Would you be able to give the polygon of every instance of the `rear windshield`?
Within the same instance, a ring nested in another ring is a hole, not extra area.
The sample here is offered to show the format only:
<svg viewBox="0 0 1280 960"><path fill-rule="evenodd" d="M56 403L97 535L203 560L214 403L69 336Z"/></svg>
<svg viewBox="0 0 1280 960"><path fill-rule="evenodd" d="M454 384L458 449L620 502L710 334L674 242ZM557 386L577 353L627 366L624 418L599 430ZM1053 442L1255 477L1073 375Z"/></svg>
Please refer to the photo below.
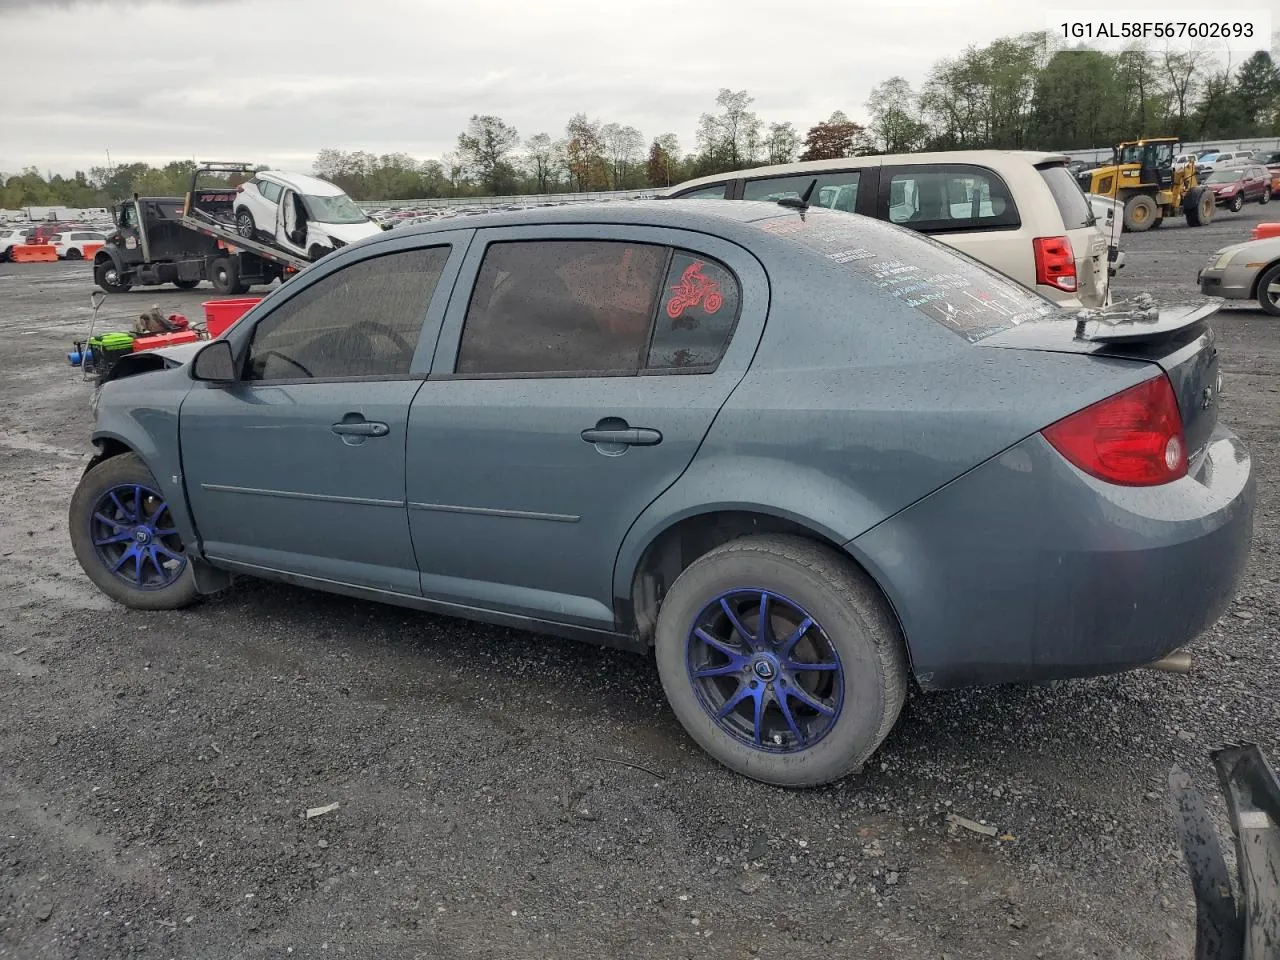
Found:
<svg viewBox="0 0 1280 960"><path fill-rule="evenodd" d="M852 271L888 297L900 301L973 343L1024 322L1059 314L1058 305L995 270L930 237L908 229L855 214L842 214L811 208L802 216L774 218L754 224L770 233L795 242Z"/></svg>
<svg viewBox="0 0 1280 960"><path fill-rule="evenodd" d="M1095 226L1096 219L1089 203L1077 181L1064 165L1047 166L1037 169L1051 191L1064 223L1065 229L1072 230Z"/></svg>

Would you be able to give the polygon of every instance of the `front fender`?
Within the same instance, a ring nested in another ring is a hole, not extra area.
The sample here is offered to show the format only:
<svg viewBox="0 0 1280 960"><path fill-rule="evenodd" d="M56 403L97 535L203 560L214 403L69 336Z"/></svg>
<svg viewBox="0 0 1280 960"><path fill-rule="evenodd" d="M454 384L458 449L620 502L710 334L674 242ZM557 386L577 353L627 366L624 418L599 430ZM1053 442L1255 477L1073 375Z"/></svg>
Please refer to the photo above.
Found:
<svg viewBox="0 0 1280 960"><path fill-rule="evenodd" d="M883 510L829 474L779 459L745 456L727 451L721 455L696 457L686 473L640 515L627 533L616 559L613 585L615 598L630 599L633 576L647 547L666 530L689 517L725 511L743 511L781 518L802 526L834 544L843 544L884 518Z"/></svg>
<svg viewBox="0 0 1280 960"><path fill-rule="evenodd" d="M123 273L125 266L123 258L117 248L109 244L105 244L94 254L94 262L95 274L100 264L109 263L114 266L117 272Z"/></svg>
<svg viewBox="0 0 1280 960"><path fill-rule="evenodd" d="M182 540L189 550L198 553L197 531L188 506L182 474L179 438L179 408L191 382L184 368L174 368L140 374L104 384L101 390L92 440L99 450L89 468L104 459L112 445L119 444L134 452L150 471L169 507Z"/></svg>

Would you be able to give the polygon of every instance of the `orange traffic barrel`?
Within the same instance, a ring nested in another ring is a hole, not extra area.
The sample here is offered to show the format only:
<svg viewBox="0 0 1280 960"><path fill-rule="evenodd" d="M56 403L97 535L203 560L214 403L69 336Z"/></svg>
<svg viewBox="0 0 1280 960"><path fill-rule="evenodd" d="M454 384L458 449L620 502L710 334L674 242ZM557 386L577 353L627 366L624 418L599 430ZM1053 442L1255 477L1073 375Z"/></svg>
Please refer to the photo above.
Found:
<svg viewBox="0 0 1280 960"><path fill-rule="evenodd" d="M50 244L19 244L10 248L10 257L13 262L56 262L58 258L56 249Z"/></svg>
<svg viewBox="0 0 1280 960"><path fill-rule="evenodd" d="M1265 222L1255 226L1252 233L1253 240L1280 236L1280 222Z"/></svg>

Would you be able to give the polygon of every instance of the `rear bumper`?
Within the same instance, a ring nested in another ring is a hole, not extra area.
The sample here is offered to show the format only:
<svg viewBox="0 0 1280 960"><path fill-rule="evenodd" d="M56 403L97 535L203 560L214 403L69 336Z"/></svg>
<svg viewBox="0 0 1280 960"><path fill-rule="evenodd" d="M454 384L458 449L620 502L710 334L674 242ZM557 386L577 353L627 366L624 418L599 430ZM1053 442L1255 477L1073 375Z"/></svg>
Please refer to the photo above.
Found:
<svg viewBox="0 0 1280 960"><path fill-rule="evenodd" d="M917 680L926 689L1107 674L1147 664L1194 639L1220 616L1233 597L1248 556L1253 525L1254 483L1248 451L1236 436L1219 425L1187 478L1157 489L1111 486L1075 470L1037 433L845 546L883 586L901 620Z"/></svg>

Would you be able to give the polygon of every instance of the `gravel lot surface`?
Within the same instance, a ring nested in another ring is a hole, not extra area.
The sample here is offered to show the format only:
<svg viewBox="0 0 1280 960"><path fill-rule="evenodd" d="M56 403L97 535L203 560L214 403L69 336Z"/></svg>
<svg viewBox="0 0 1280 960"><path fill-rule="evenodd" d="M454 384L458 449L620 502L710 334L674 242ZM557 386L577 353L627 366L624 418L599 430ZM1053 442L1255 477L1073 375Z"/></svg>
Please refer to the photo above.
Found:
<svg viewBox="0 0 1280 960"><path fill-rule="evenodd" d="M787 793L736 777L717 767L687 739L665 706L649 659L249 580L189 612L140 614L112 606L78 570L66 534L66 507L88 450L90 388L64 358L87 325L90 269L82 264L0 265L0 685L0 958L366 957L371 958L587 957L1190 958L1195 914L1163 787L1171 764L1186 767L1222 814L1206 750L1223 742L1252 738L1280 762L1280 657L1277 653L1280 322L1254 309L1225 309L1218 318L1226 386L1223 418L1251 444L1260 495L1252 562L1231 611L1195 644L1191 676L1143 672L1053 686L911 696L897 729L865 772L829 789ZM1197 297L1193 274L1204 256L1280 210L1251 206L1199 230L1176 223L1122 240L1129 259L1117 292ZM198 318L209 289L183 293L168 287L113 297L104 309L120 328L152 304ZM950 811L997 827L998 838L947 830ZM306 809L336 803L337 809L308 820Z"/></svg>

